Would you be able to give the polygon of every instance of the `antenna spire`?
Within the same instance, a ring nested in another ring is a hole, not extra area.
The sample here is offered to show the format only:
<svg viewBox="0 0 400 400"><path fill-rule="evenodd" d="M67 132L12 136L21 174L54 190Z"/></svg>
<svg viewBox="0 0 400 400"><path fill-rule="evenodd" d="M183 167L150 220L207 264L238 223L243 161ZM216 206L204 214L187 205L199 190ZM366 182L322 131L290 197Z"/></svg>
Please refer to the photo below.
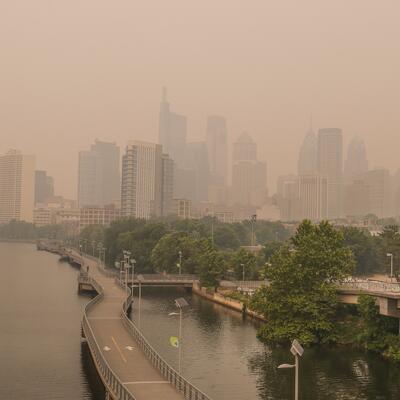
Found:
<svg viewBox="0 0 400 400"><path fill-rule="evenodd" d="M163 86L162 89L162 101L165 102L167 101L167 90L165 86Z"/></svg>

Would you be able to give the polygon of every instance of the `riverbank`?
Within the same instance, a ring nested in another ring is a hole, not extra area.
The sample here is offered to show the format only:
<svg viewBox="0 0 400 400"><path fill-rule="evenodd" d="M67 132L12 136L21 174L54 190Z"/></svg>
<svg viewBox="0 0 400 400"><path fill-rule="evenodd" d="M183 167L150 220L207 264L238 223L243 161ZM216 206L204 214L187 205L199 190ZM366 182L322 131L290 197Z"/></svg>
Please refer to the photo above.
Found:
<svg viewBox="0 0 400 400"><path fill-rule="evenodd" d="M224 296L217 292L208 292L206 287L202 287L197 283L193 283L193 293L215 303L219 304L236 311L240 313L250 317L261 321L266 322L266 320L263 316L252 311L247 308L246 304L240 301Z"/></svg>

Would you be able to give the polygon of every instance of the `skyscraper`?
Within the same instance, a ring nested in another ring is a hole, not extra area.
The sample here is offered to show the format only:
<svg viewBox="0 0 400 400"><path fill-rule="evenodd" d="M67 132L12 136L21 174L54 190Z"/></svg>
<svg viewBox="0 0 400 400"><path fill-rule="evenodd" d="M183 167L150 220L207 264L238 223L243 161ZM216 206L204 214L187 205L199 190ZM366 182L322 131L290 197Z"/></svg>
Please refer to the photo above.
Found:
<svg viewBox="0 0 400 400"><path fill-rule="evenodd" d="M368 163L364 141L358 137L354 137L349 144L348 149L346 163L345 161L344 173L346 180L349 181L368 171Z"/></svg>
<svg viewBox="0 0 400 400"><path fill-rule="evenodd" d="M135 141L128 144L122 159L121 211L123 216L130 216L147 219L153 216L158 216L165 215L172 210L173 180L173 162L168 155L162 153L162 145L138 141Z"/></svg>
<svg viewBox="0 0 400 400"><path fill-rule="evenodd" d="M160 104L159 123L159 144L161 144L164 152L168 154L173 159L177 166L181 168L183 164L186 143L187 129L187 120L186 116L180 115L175 113L170 110L170 105L167 99L167 95L166 88L163 88L162 100Z"/></svg>
<svg viewBox="0 0 400 400"><path fill-rule="evenodd" d="M35 173L35 204L44 203L49 199L54 196L54 181L52 177L47 175L47 172L42 170L36 170Z"/></svg>
<svg viewBox="0 0 400 400"><path fill-rule="evenodd" d="M193 185L188 186L194 188L194 192L190 193L188 197L190 199L194 202L206 201L208 198L209 170L209 162L206 143L204 142L192 142L187 144L186 149L184 166L189 175L194 179Z"/></svg>
<svg viewBox="0 0 400 400"><path fill-rule="evenodd" d="M298 163L298 175L311 175L317 173L317 139L313 131L310 128L310 130L305 137L303 141L302 145L300 149Z"/></svg>
<svg viewBox="0 0 400 400"><path fill-rule="evenodd" d="M320 175L327 177L328 193L328 208L327 217L330 219L338 218L342 216L342 192L343 160L343 147L342 130L335 128L327 128L318 130L317 159L318 171Z"/></svg>
<svg viewBox="0 0 400 400"><path fill-rule="evenodd" d="M112 204L119 203L120 195L120 154L119 147L114 143L105 142L96 140L89 151L80 151L79 156L78 183L78 199L79 207L88 206L101 206Z"/></svg>
<svg viewBox="0 0 400 400"><path fill-rule="evenodd" d="M233 144L233 164L237 161L246 160L257 160L257 145L253 140L250 135L243 131L243 134L239 136L238 140Z"/></svg>
<svg viewBox="0 0 400 400"><path fill-rule="evenodd" d="M32 155L24 155L15 150L10 150L7 154L0 156L0 224L7 223L14 219L29 222L33 222L34 197L35 165L35 157Z"/></svg>
<svg viewBox="0 0 400 400"><path fill-rule="evenodd" d="M309 219L313 221L319 221L328 217L328 181L326 177L316 174L312 175L300 175L298 179L298 194L300 205L300 219Z"/></svg>
<svg viewBox="0 0 400 400"><path fill-rule="evenodd" d="M228 154L226 121L224 117L213 115L208 117L207 121L206 144L207 142L208 159L211 176L214 184L226 184L227 182Z"/></svg>
<svg viewBox="0 0 400 400"><path fill-rule="evenodd" d="M233 158L232 181L232 199L234 204L249 206L254 206L258 207L264 204L267 196L267 170L266 163L257 160L257 145L247 133L243 133L233 145Z"/></svg>

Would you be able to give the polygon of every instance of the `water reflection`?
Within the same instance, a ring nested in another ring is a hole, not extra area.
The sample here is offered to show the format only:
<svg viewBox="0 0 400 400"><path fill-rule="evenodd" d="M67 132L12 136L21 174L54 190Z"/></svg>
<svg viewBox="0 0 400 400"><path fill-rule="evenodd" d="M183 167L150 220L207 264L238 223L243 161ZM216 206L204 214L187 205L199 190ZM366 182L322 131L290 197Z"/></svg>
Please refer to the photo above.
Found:
<svg viewBox="0 0 400 400"><path fill-rule="evenodd" d="M287 348L277 348L271 349L261 344L256 338L256 330L260 324L250 319L243 319L241 314L205 300L195 295L188 294L178 289L144 288L142 304L142 328L151 342L170 363L176 366L177 358L176 351L168 343L169 336L177 334L177 317L168 316L168 312L175 311L173 299L182 295L189 301L190 309L184 313L183 364L184 375L208 394L215 400L232 399L292 400L294 396L294 370L277 370L279 364L292 361L292 357ZM392 400L400 398L400 366L388 362L377 356L352 349L339 347L327 349L315 348L308 349L301 360L300 377L300 399L305 400ZM136 304L133 311L133 316L137 313Z"/></svg>

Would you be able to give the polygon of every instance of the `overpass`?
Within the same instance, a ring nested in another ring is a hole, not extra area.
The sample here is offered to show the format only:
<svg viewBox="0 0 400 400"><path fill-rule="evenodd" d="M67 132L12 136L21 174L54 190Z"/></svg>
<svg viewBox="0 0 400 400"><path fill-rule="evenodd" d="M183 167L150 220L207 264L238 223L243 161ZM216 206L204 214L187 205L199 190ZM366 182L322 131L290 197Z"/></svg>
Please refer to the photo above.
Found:
<svg viewBox="0 0 400 400"><path fill-rule="evenodd" d="M97 291L97 296L88 303L84 309L82 323L82 332L85 337L97 370L106 390L106 399L119 400L179 400L183 399L192 400L211 400L206 394L193 385L163 359L142 334L139 327L129 319L128 312L133 300L132 291L127 287L125 282L117 277L115 272L106 269L93 257L82 255L72 250L63 250L58 253L71 263L82 266L78 281L80 290L93 290ZM188 276L178 278L170 277L152 279L148 276L134 276L134 282L146 285L157 285L172 284L185 286L190 284Z"/></svg>

